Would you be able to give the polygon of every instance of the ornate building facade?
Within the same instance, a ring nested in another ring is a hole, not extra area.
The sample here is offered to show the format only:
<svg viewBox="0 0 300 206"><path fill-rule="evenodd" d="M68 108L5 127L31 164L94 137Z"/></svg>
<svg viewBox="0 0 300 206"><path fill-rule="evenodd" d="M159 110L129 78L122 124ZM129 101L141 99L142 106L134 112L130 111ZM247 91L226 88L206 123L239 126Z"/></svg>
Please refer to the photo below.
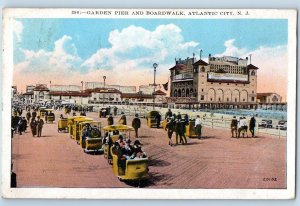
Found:
<svg viewBox="0 0 300 206"><path fill-rule="evenodd" d="M170 69L170 79L171 81L170 96L167 103L188 104L197 105L201 108L234 108L238 106L241 107L252 108L256 106L257 84L257 74L258 68L252 64L248 64L248 58L244 59L229 56L219 57L213 57L209 54L208 63L202 60L195 61L195 57L182 60L180 59L175 61L175 66Z"/></svg>

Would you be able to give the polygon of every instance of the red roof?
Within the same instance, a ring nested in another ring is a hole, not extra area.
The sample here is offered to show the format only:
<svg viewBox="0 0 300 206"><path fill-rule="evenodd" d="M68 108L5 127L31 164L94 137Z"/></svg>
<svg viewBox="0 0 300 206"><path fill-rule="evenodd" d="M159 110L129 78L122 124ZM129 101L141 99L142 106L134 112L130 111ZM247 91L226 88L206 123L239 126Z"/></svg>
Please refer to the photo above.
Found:
<svg viewBox="0 0 300 206"><path fill-rule="evenodd" d="M200 59L201 60L199 60L192 65L196 66L201 65L205 66L210 65L204 61Z"/></svg>
<svg viewBox="0 0 300 206"><path fill-rule="evenodd" d="M154 95L166 95L166 93L160 90L156 90L158 91L155 91Z"/></svg>
<svg viewBox="0 0 300 206"><path fill-rule="evenodd" d="M23 95L33 95L33 92L34 91L30 92L23 93Z"/></svg>
<svg viewBox="0 0 300 206"><path fill-rule="evenodd" d="M121 96L121 98L132 98L145 99L149 99L153 98L153 96L148 94L136 93L122 93Z"/></svg>
<svg viewBox="0 0 300 206"><path fill-rule="evenodd" d="M122 93L118 90L114 88L96 88L92 89L88 89L84 91L86 92L91 93L117 93L121 94Z"/></svg>
<svg viewBox="0 0 300 206"><path fill-rule="evenodd" d="M258 70L259 68L251 64L250 64L246 67L249 69L251 69Z"/></svg>
<svg viewBox="0 0 300 206"><path fill-rule="evenodd" d="M272 94L276 94L275 93L271 93L269 92L267 93L257 93L257 98L259 98L272 95Z"/></svg>
<svg viewBox="0 0 300 206"><path fill-rule="evenodd" d="M34 89L34 91L49 91L49 90L45 84L40 84L36 85L36 87Z"/></svg>
<svg viewBox="0 0 300 206"><path fill-rule="evenodd" d="M52 91L51 90L50 95L55 96L77 96L86 97L90 96L90 94L86 92L79 92L71 91L73 92L69 91Z"/></svg>
<svg viewBox="0 0 300 206"><path fill-rule="evenodd" d="M173 69L180 70L186 69L186 65L182 64L178 64L173 67L168 70L175 70Z"/></svg>

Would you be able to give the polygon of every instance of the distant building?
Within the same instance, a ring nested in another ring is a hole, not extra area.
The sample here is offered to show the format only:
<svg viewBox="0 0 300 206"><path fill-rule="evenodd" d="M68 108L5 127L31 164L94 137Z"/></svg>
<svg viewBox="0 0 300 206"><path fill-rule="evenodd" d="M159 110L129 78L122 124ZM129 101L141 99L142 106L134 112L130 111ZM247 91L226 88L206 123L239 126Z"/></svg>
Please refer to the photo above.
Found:
<svg viewBox="0 0 300 206"><path fill-rule="evenodd" d="M84 91L89 94L89 99L88 103L96 104L97 103L114 103L121 102L121 93L119 90L112 88L96 88L92 89L88 89Z"/></svg>
<svg viewBox="0 0 300 206"><path fill-rule="evenodd" d="M142 92L144 94L153 94L154 90L154 86L145 85L141 85L140 87L139 85L139 92Z"/></svg>
<svg viewBox="0 0 300 206"><path fill-rule="evenodd" d="M113 85L105 85L105 88L111 88L119 90L120 92L127 93L136 93L136 87L134 86L129 86ZM100 88L104 88L104 83L100 82L85 82L85 89L91 89Z"/></svg>
<svg viewBox="0 0 300 206"><path fill-rule="evenodd" d="M282 102L282 98L279 94L275 93L257 93L257 99L258 103L280 103Z"/></svg>
<svg viewBox="0 0 300 206"><path fill-rule="evenodd" d="M33 94L34 102L39 103L43 103L49 100L50 98L50 91L46 84L37 84L34 89L33 92Z"/></svg>
<svg viewBox="0 0 300 206"><path fill-rule="evenodd" d="M59 91L64 92L62 91L69 92L78 92L82 90L82 86L76 85L51 85L50 87L50 91Z"/></svg>
<svg viewBox="0 0 300 206"><path fill-rule="evenodd" d="M229 56L219 57L213 57L209 55L208 63L202 60L195 61L195 58L188 58L184 60L178 59L170 70L170 78L171 82L170 91L170 98L168 98L168 103L191 104L196 104L203 108L215 108L224 107L233 108L237 106L242 107L255 107L256 103L257 81L257 72L258 68L252 64L248 64L248 58L244 59Z"/></svg>

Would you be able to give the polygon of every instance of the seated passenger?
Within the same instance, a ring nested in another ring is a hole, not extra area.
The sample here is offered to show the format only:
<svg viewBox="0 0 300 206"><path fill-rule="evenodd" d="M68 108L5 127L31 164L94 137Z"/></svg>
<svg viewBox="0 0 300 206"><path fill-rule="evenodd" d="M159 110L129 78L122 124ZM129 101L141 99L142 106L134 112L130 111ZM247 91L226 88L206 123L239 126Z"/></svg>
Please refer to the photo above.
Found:
<svg viewBox="0 0 300 206"><path fill-rule="evenodd" d="M143 152L141 145L142 145L139 140L135 140L133 147L133 154L134 158L146 158L147 156L145 152Z"/></svg>
<svg viewBox="0 0 300 206"><path fill-rule="evenodd" d="M91 128L90 124L85 124L84 128L83 129L82 138L84 141L87 137L91 137Z"/></svg>
<svg viewBox="0 0 300 206"><path fill-rule="evenodd" d="M117 141L116 141L119 145L120 149L121 148L125 145L123 138L122 134L121 136L120 134L119 137Z"/></svg>
<svg viewBox="0 0 300 206"><path fill-rule="evenodd" d="M131 141L132 140L128 139L123 147L121 147L122 157L126 158L126 160L130 159L134 159L132 158L133 152L133 147L130 145Z"/></svg>
<svg viewBox="0 0 300 206"><path fill-rule="evenodd" d="M91 137L94 138L100 138L101 137L101 133L97 127L98 126L93 126L91 130Z"/></svg>

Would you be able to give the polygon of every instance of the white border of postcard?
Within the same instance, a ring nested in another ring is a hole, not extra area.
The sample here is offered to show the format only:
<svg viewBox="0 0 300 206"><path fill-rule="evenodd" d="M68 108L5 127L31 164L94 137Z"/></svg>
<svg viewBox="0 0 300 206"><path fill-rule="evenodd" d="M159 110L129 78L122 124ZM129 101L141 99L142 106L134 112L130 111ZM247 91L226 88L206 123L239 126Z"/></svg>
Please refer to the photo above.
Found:
<svg viewBox="0 0 300 206"><path fill-rule="evenodd" d="M3 94L2 98L3 104L3 109L2 122L3 126L2 135L2 183L2 196L6 198L41 198L106 199L291 199L295 197L295 144L296 134L295 129L296 123L296 43L297 10L255 9L156 9L22 9L8 8L3 10L3 77L2 81ZM245 19L288 19L288 92L287 96L288 108L288 112L287 119L289 123L287 134L287 189L146 189L148 188L139 189L135 188L131 189L119 188L118 189L104 188L95 189L79 188L10 188L11 150L11 145L10 122L5 117L11 117L11 91L13 71L13 36L12 19L15 18L126 18L137 18L137 15L130 15L134 11L146 11L144 10L163 11L181 11L185 13L189 11L210 12L214 12L213 15L190 16L144 15L139 15L138 18L145 18L149 19L162 18L191 19L230 19L234 18ZM91 11L111 11L112 15L90 15ZM244 14L248 13L248 15L224 15L228 10L236 13L240 11ZM129 15L125 15L115 14L120 10L125 11L129 11ZM80 15L74 13L79 11Z"/></svg>

